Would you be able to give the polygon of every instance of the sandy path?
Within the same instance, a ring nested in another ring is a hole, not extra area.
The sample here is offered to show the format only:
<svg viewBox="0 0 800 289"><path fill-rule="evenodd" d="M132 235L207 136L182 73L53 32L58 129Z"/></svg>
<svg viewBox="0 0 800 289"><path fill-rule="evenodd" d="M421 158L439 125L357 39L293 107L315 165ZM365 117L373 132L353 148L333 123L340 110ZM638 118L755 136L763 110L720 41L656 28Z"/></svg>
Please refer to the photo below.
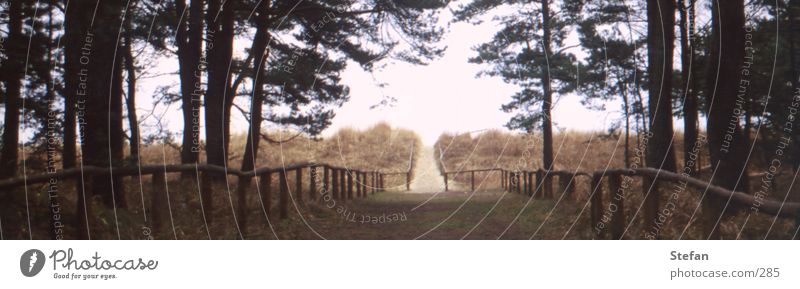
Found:
<svg viewBox="0 0 800 289"><path fill-rule="evenodd" d="M436 165L436 160L434 156L434 149L431 147L424 147L422 149L414 171L414 178L411 183L410 188L412 193L427 193L444 191L444 181Z"/></svg>

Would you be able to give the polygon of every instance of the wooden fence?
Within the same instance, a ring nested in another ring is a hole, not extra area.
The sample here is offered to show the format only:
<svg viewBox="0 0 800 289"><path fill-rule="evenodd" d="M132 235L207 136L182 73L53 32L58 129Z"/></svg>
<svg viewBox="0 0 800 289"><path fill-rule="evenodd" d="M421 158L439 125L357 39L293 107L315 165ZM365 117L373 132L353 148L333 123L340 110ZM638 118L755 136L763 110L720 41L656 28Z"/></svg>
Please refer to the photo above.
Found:
<svg viewBox="0 0 800 289"><path fill-rule="evenodd" d="M546 187L541 184L542 181L550 181L554 177L558 177L559 184L564 192L570 193L574 193L574 183L573 179L577 176L588 176L588 174L563 171L551 171L545 179L545 171L541 170L533 171L514 171L501 168L489 168L485 169L476 169L456 171L448 171L443 173L446 192L450 189L450 175L469 174L471 192L476 190L475 180L475 173L500 172L500 187L505 190L539 198L544 197L552 197L552 191L545 189L541 194L537 193L541 188Z"/></svg>
<svg viewBox="0 0 800 289"><path fill-rule="evenodd" d="M290 193L298 203L305 203L307 199L316 200L318 196L328 194L335 200L351 200L355 198L363 198L380 191L385 191L385 175L405 174L409 183L412 175L410 172L385 172L373 170L364 170L334 166L329 164L305 162L277 168L263 167L248 171L244 171L207 164L153 165L130 167L105 168L90 166L63 170L51 173L28 176L24 178L16 178L0 180L0 191L23 186L46 183L55 178L62 179L75 179L78 185L78 200L77 209L79 237L84 238L89 234L82 218L88 209L82 201L86 192L93 192L90 186L92 178L103 177L140 177L150 175L152 179L152 196L150 205L152 228L157 229L164 224L163 216L167 208L167 191L166 177L168 173L181 173L196 174L200 179L200 199L203 212L212 212L214 207L212 199L213 185L226 175L249 179L257 178L259 183L260 199L268 217L272 215L272 207L273 192L271 187L273 175L277 175L278 185L278 216L284 220L289 214ZM241 228L246 221L243 208L247 205L244 201L248 187L240 186L237 190L239 194L239 210L237 220ZM309 183L308 190L304 190L302 180L305 172L309 173ZM213 222L213 214L207 213L204 216L207 227ZM290 191L288 182L292 175L294 171L294 189Z"/></svg>
<svg viewBox="0 0 800 289"><path fill-rule="evenodd" d="M551 182L557 178L559 190L568 196L574 194L577 177L587 177L590 181L590 192L589 196L591 225L596 226L603 222L602 228L595 230L598 238L621 239L629 221L625 216L624 203L624 194L619 194L622 184L622 176L642 177L644 181L642 188L644 198L642 207L644 220L655 220L661 208L658 184L666 182L679 182L724 199L730 199L731 204L756 208L761 212L784 218L792 218L800 225L800 202L785 202L763 199L746 193L733 191L711 184L704 180L697 179L667 171L651 168L621 169L610 169L591 173L568 171L547 171L543 170L529 171L519 170L515 171L501 168L491 168L444 172L445 190L449 190L449 175L460 174L470 174L471 191L475 191L475 172L500 171L500 187L506 191L522 194L536 198L553 198L552 186L541 182ZM709 226L704 224L703 231L713 238L718 238L718 231L714 223ZM651 180L656 180L656 184L650 185ZM610 215L607 211L614 211Z"/></svg>

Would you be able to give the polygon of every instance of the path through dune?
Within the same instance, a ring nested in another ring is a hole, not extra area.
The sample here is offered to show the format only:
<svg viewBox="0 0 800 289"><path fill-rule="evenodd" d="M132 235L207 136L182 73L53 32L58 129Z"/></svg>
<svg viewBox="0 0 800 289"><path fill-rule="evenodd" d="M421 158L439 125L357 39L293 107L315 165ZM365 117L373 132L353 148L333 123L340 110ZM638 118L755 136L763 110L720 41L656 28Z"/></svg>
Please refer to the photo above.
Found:
<svg viewBox="0 0 800 289"><path fill-rule="evenodd" d="M411 192L414 193L427 193L444 191L444 181L436 165L436 160L434 156L434 149L431 147L424 147L421 151L414 172L414 177L410 186Z"/></svg>

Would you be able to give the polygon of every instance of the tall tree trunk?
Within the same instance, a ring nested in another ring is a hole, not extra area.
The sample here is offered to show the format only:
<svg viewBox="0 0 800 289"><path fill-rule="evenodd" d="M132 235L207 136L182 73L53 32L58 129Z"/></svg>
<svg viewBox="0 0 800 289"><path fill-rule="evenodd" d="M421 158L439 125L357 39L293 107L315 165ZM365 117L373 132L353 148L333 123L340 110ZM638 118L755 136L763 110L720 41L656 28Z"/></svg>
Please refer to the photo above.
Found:
<svg viewBox="0 0 800 289"><path fill-rule="evenodd" d="M91 21L92 42L88 45L82 45L82 49L88 46L90 55L81 55L88 57L88 76L85 106L85 142L81 142L83 164L107 168L121 166L124 134L122 128L122 55L118 40L118 34L121 23L121 13L125 6L123 2L97 2L99 6L96 13L89 13L86 18L79 21ZM94 194L101 196L104 203L109 206L125 207L121 178L113 175L93 177L92 189ZM71 3L72 7L94 7L95 3L91 1Z"/></svg>
<svg viewBox="0 0 800 289"><path fill-rule="evenodd" d="M220 0L209 0L207 16L207 38L211 39L213 46L209 53L208 79L207 83L208 87L205 97L206 151L208 164L223 166L228 162L225 148L225 132L226 134L224 115L226 97L230 90L230 74L228 68L232 59L233 36L233 9L235 0L224 1L221 7Z"/></svg>
<svg viewBox="0 0 800 289"><path fill-rule="evenodd" d="M619 82L620 91L622 92L623 107L624 111L625 123L625 137L624 160L624 164L625 168L630 168L630 108L628 96L627 86L623 82Z"/></svg>
<svg viewBox="0 0 800 289"><path fill-rule="evenodd" d="M2 149L0 152L0 179L14 177L17 172L17 166L19 155L19 145L20 109L22 82L24 75L25 45L27 42L24 38L22 29L23 19L22 6L24 1L11 1L8 10L9 15L7 47L7 58L2 66L3 70L6 93L5 98L5 111L4 126L2 140Z"/></svg>
<svg viewBox="0 0 800 289"><path fill-rule="evenodd" d="M262 119L262 105L265 97L264 92L264 88L266 69L266 60L268 56L267 46L271 37L268 30L270 25L267 22L267 14L269 10L270 1L265 1L258 6L259 14L256 19L258 26L254 38L250 52L253 56L254 61L252 69L253 83L251 103L250 122L241 167L241 171L249 171L255 169L255 160L257 159ZM243 236L246 232L247 224L247 209L246 194L249 188L251 181L251 177L240 177L237 190L239 203L238 208L238 214L239 226Z"/></svg>
<svg viewBox="0 0 800 289"><path fill-rule="evenodd" d="M790 26L789 40L790 44L790 52L792 79L793 88L800 89L800 0L790 0L788 6L788 10Z"/></svg>
<svg viewBox="0 0 800 289"><path fill-rule="evenodd" d="M135 60L133 54L133 44L131 20L133 13L128 12L125 21L125 25L126 31L125 36L124 51L125 65L127 76L127 92L126 105L130 130L130 162L137 165L140 158L139 148L140 144L140 133L136 108L136 73Z"/></svg>
<svg viewBox="0 0 800 289"><path fill-rule="evenodd" d="M94 43L94 35L90 27L90 16L89 9L67 9L64 22L65 28L65 43L64 50L65 72L65 117L64 140L64 168L71 168L76 166L77 154L77 140L83 144L85 140L85 105L87 98L87 84L89 80L89 69L90 57ZM81 177L76 183L76 206L77 210L73 225L77 228L77 239L91 239L88 220L88 206L92 202L85 196L90 184ZM75 8L79 5L90 5L86 7L95 7L90 1L74 2ZM80 134L76 136L76 127L79 123L80 127Z"/></svg>
<svg viewBox="0 0 800 289"><path fill-rule="evenodd" d="M636 96L638 100L638 118L640 119L641 129L640 131L646 132L650 131L649 130L647 111L644 106L644 102L641 90L638 86L635 88Z"/></svg>
<svg viewBox="0 0 800 289"><path fill-rule="evenodd" d="M199 159L200 143L199 112L202 93L202 77L204 63L200 63L202 52L203 20L203 0L191 0L188 15L188 25L182 20L178 27L176 35L177 51L180 70L181 94L183 118L183 134L181 152L181 164L197 163ZM177 19L186 19L186 0L177 0L175 5ZM183 173L184 178L192 173Z"/></svg>
<svg viewBox="0 0 800 289"><path fill-rule="evenodd" d="M85 31L81 28L76 27L77 23L74 19L76 12L67 10L64 21L65 29L63 38L64 40L64 92L64 117L63 140L62 163L63 169L74 168L76 165L77 149L76 138L76 110L78 85L80 80L80 52L81 40Z"/></svg>
<svg viewBox="0 0 800 289"><path fill-rule="evenodd" d="M551 117L552 97L551 78L550 80L549 69L545 61L543 72L543 103L542 107L543 121L542 125L543 135L543 165L546 170L554 170L552 123ZM550 13L549 0L541 0L542 11L543 49L546 57L551 57L551 42ZM546 177L543 183L544 189L543 193L547 196L552 196L552 182L550 177Z"/></svg>
<svg viewBox="0 0 800 289"><path fill-rule="evenodd" d="M789 26L790 32L788 36L790 44L790 55L792 78L792 83L795 94L800 88L800 0L790 0L788 5L789 21ZM800 148L795 147L793 154L793 169L796 173L800 164ZM800 130L794 130L795 139L800 139Z"/></svg>
<svg viewBox="0 0 800 289"><path fill-rule="evenodd" d="M654 136L648 141L647 166L672 171L676 171L676 162L672 145L673 133L671 98L672 84L672 68L674 28L674 17L675 5L674 0L648 0L648 64L649 112L650 130Z"/></svg>
<svg viewBox="0 0 800 289"><path fill-rule="evenodd" d="M712 5L712 28L709 73L707 78L708 90L711 94L708 100L709 109L707 123L710 156L712 169L716 169L712 183L728 189L735 190L739 187L739 177L747 175L745 166L746 162L746 153L741 134L738 118L734 113L734 109L737 104L737 92L741 76L740 71L743 62L744 52L744 0L715 0ZM704 227L710 238L716 239L720 237L717 222L727 201L726 199L713 196L708 196L704 201ZM724 23L724 29L720 27Z"/></svg>
<svg viewBox="0 0 800 289"><path fill-rule="evenodd" d="M54 2L48 2L48 21L47 28L48 32L46 42L47 53L46 58L47 68L44 73L44 79L46 82L46 94L48 118L57 115L53 76L54 66L53 55L54 47L53 49L54 26L53 16ZM57 240L64 239L64 229L59 208L60 204L60 197L58 194L59 190L57 186L48 188L49 215L50 217L50 227L49 236L51 240ZM49 119L46 126L48 142L47 143L48 148L47 159L47 171L52 172L56 171L55 163L56 163L55 153L49 153L51 149L55 152L57 143L55 128L51 126L50 121L55 121L55 119Z"/></svg>
<svg viewBox="0 0 800 289"><path fill-rule="evenodd" d="M688 162L692 157L692 151L698 139L698 109L696 95L693 78L694 46L692 42L694 35L694 14L695 0L688 0L689 3L688 8L684 0L679 0L681 44L681 66L684 91L684 104L683 108L684 120L684 171L688 171L693 176L697 175L698 171L698 167L697 162Z"/></svg>
<svg viewBox="0 0 800 289"><path fill-rule="evenodd" d="M4 125L2 139L2 150L0 150L0 179L14 177L17 173L17 166L18 162L21 90L24 73L25 46L28 42L23 34L22 28L23 22L23 4L29 5L30 1L14 1L6 3L8 11L8 36L5 40L5 60L0 61L0 78L5 84L5 106ZM4 225L1 229L5 239L26 239L31 237L29 226L25 226L25 207L21 205L25 201L20 197L18 190L0 192L0 220Z"/></svg>
<svg viewBox="0 0 800 289"><path fill-rule="evenodd" d="M647 39L648 47L648 98L650 130L651 136L647 143L646 166L671 171L676 171L676 161L672 144L674 133L672 121L672 105L671 101L672 83L672 66L675 17L675 0L647 0L648 35ZM645 189L644 210L644 220L646 227L657 223L657 213L659 206L659 186L657 180L650 178L644 178L643 185Z"/></svg>

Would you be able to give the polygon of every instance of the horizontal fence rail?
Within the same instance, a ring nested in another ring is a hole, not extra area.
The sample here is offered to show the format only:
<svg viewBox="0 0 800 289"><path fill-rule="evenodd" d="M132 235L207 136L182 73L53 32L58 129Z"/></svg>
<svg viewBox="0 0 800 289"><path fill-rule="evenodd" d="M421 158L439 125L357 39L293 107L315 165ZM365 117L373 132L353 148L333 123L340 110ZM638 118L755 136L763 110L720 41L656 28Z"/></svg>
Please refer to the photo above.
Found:
<svg viewBox="0 0 800 289"><path fill-rule="evenodd" d="M178 164L156 165L148 165L137 167L117 167L108 168L92 166L84 166L80 168L72 168L49 173L33 175L22 178L13 178L0 180L0 189L12 188L29 184L42 183L47 182L52 178L74 178L82 175L103 176L112 174L116 176L130 176L147 175L157 173L198 172L223 174L241 177L254 177L268 173L277 173L283 171L290 171L313 167L325 167L329 169L361 172L376 173L382 176L400 174L409 174L406 172L393 172L367 171L330 165L322 163L316 163L304 162L282 167L261 167L254 170L246 171L207 164Z"/></svg>
<svg viewBox="0 0 800 289"><path fill-rule="evenodd" d="M651 168L609 169L589 173L585 172L554 170L550 171L542 170L512 170L501 168L475 169L443 172L445 190L449 190L449 175L469 175L471 191L475 191L475 172L500 172L499 187L508 192L521 194L536 198L553 198L552 181L557 178L560 191L569 196L574 193L577 177L585 177L590 181L589 194L591 224L608 221L607 227L597 231L597 236L601 238L610 234L611 238L617 239L621 238L627 225L624 208L624 195L616 193L620 189L622 176L637 177L654 180L658 183L667 182L679 182L706 192L711 195L728 200L733 204L741 206L748 206L769 215L787 218L794 218L796 223L800 223L800 202L784 202L760 198L747 193L729 190L702 180L668 171ZM643 192L645 196L643 206L643 217L647 220L656 217L660 209L658 190L653 190L656 194L647 194L651 190L651 185L643 185ZM615 207L612 217L604 216L604 210L610 207ZM710 235L715 228L704 228Z"/></svg>
<svg viewBox="0 0 800 289"><path fill-rule="evenodd" d="M152 218L148 218L149 225L155 230L161 230L166 223L165 217L173 218L167 211L168 195L166 177L167 173L184 173L197 174L203 216L207 229L213 221L213 203L212 199L213 183L221 182L220 177L233 176L239 178L237 211L235 216L241 237L247 228L247 197L250 192L250 181L257 177L259 198L268 220L272 214L273 175L277 175L278 187L278 214L281 219L288 219L290 197L302 205L309 201L316 201L320 195L328 194L331 199L346 201L356 198L365 198L371 193L386 191L385 176L405 174L407 183L411 182L412 172L386 172L379 170L363 170L338 166L323 163L303 162L281 167L260 167L253 170L245 171L208 164L181 164L149 165L134 167L106 167L86 166L42 174L0 180L0 190L7 190L19 187L47 183L54 179L75 179L77 183L76 189L81 200L86 195L92 195L91 180L98 177L134 177L152 176L152 191L150 207ZM77 222L79 238L88 238L88 230L81 218ZM84 217L89 209L79 201L77 205L77 216ZM303 179L305 171L309 175L307 191L305 190ZM293 176L294 182L290 183Z"/></svg>

